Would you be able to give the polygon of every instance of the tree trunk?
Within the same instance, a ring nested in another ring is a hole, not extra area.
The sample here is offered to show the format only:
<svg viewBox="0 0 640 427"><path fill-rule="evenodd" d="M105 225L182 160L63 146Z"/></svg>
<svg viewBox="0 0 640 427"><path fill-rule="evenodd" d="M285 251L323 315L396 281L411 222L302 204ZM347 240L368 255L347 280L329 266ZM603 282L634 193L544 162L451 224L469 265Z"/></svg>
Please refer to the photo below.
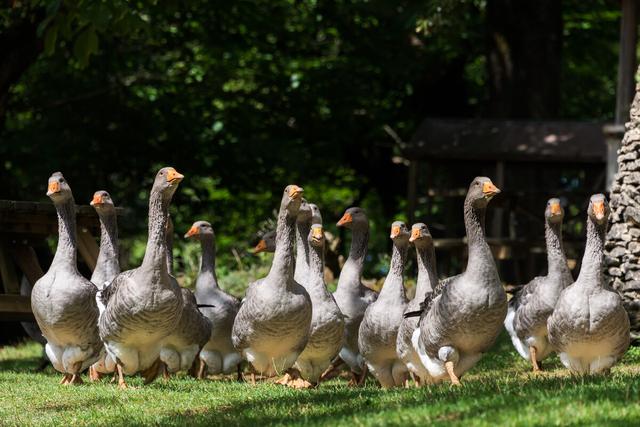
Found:
<svg viewBox="0 0 640 427"><path fill-rule="evenodd" d="M503 118L544 118L555 117L559 111L562 37L562 9L560 0L542 0L532 1L510 0L489 0L487 4L487 43L488 49L487 62L490 86L490 113L492 117Z"/></svg>

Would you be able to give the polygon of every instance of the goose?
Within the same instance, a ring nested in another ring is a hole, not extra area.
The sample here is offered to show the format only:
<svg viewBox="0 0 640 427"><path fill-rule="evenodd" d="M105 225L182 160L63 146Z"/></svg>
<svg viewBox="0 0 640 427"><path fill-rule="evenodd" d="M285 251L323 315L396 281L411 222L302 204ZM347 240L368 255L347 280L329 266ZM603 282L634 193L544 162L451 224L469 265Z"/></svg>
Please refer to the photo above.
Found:
<svg viewBox="0 0 640 427"><path fill-rule="evenodd" d="M97 287L96 300L100 314L104 312L105 307L102 303L102 291L120 272L117 224L117 217L114 203L110 195L107 191L101 190L95 192L90 204L96 211L98 215L101 229L100 247L96 265L90 280ZM100 359L89 368L89 376L92 381L99 380L103 374L109 374L115 372L115 362L105 351Z"/></svg>
<svg viewBox="0 0 640 427"><path fill-rule="evenodd" d="M539 363L549 355L553 350L548 341L547 320L552 313L561 291L573 282L562 244L562 224L564 213L558 198L552 198L547 203L545 211L545 237L547 252L548 272L546 276L536 277L522 288L509 302L508 312L505 321L505 327L511 337L514 346L519 354L525 359L531 361L534 373L540 370Z"/></svg>
<svg viewBox="0 0 640 427"><path fill-rule="evenodd" d="M412 226L411 235L409 242L415 245L418 271L415 296L407 305L405 313L412 312L420 309L420 304L424 301L428 294L432 295L438 287L433 239L426 224L422 223L417 223ZM430 375L422 363L418 354L413 347L413 334L418 328L418 317L404 317L401 322L398 331L396 346L396 350L398 357L405 365L410 373L418 377L421 383L430 382Z"/></svg>
<svg viewBox="0 0 640 427"><path fill-rule="evenodd" d="M398 331L407 303L407 299L405 294L403 273L406 261L410 234L404 222L396 221L392 224L390 237L393 242L393 250L389 272L382 288L376 301L370 304L366 310L359 328L358 342L360 351L369 369L383 388L389 388L404 385L407 378L407 369L396 353L396 344Z"/></svg>
<svg viewBox="0 0 640 427"><path fill-rule="evenodd" d="M630 326L628 317L619 295L607 285L603 275L604 261L603 253L607 223L609 214L609 207L604 194L596 194L590 197L587 221L587 240L580 273L576 281L562 291L552 314L547 321L549 341L559 354L561 363L573 373L584 374L608 373L613 365L623 356L630 344Z"/></svg>
<svg viewBox="0 0 640 427"><path fill-rule="evenodd" d="M501 191L486 177L476 177L470 185L464 204L464 216L468 245L468 259L465 272L446 281L442 288L441 294L434 299L423 313L420 322L420 333L414 344L422 362L429 372L434 382L439 382L448 378L453 385L460 385L459 378L479 361L483 353L490 348L500 333L507 310L507 298L500 281L495 263L484 233L484 220L488 202Z"/></svg>
<svg viewBox="0 0 640 427"><path fill-rule="evenodd" d="M296 220L301 201L303 189L295 185L289 185L285 189L281 202L277 222L275 254L271 268L266 277L250 284L247 290L245 299L236 316L232 330L232 341L235 347L252 366L255 371L267 376L273 376L291 368L307 343L312 312L311 300L307 291L293 279L293 248Z"/></svg>
<svg viewBox="0 0 640 427"><path fill-rule="evenodd" d="M253 249L253 253L256 254L264 252L271 253L275 252L276 242L276 230L265 232L262 237Z"/></svg>
<svg viewBox="0 0 640 427"><path fill-rule="evenodd" d="M162 341L162 345L160 351L160 359L164 364L164 375L167 379L170 374L174 374L181 371L187 371L191 369L199 353L208 341L211 335L212 327L212 322L200 310L196 301L196 297L191 290L185 288L181 288L183 304L182 313L176 327L169 336Z"/></svg>
<svg viewBox="0 0 640 427"><path fill-rule="evenodd" d="M340 273L336 290L333 295L340 310L343 314L345 322L345 335L339 356L350 368L352 375L351 385L362 384L367 372L367 368L358 346L358 337L360 325L366 309L377 297L377 293L364 286L362 282L363 267L366 256L369 237L369 223L365 211L359 207L352 207L347 209L337 224L338 227L345 227L352 230L352 239L349 254Z"/></svg>
<svg viewBox="0 0 640 427"><path fill-rule="evenodd" d="M56 370L64 374L61 384L82 384L80 374L99 358L103 347L98 334L97 324L99 313L95 298L96 287L78 272L77 260L75 204L70 186L60 172L54 172L48 180L48 189L47 193L56 208L58 219L59 238L54 258L47 272L34 284L31 295L31 307L37 323L46 341L45 352Z"/></svg>
<svg viewBox="0 0 640 427"><path fill-rule="evenodd" d="M324 280L324 250L325 238L322 223L314 223L310 228L308 237L309 251L309 274L304 286L310 295L312 306L312 316L309 339L304 351L300 354L294 366L299 372L301 378L294 380L292 386L299 388L313 387L317 385L321 375L328 367L333 359L339 352L342 345L344 333L344 319L331 293L327 290Z"/></svg>
<svg viewBox="0 0 640 427"><path fill-rule="evenodd" d="M127 388L124 376L141 372L147 383L153 381L160 371L162 363L159 358L162 341L172 333L181 317L183 305L183 298L181 290L175 278L168 273L166 259L167 253L165 233L169 206L174 193L184 176L171 167L164 167L156 174L149 198L149 235L142 265L138 268L120 273L104 291L102 297L106 307L99 320L99 332L108 353L116 362L119 388Z"/></svg>
<svg viewBox="0 0 640 427"><path fill-rule="evenodd" d="M294 280L298 283L304 286L309 277L309 246L307 240L311 226L312 212L309 204L303 197L296 219L296 230L295 234L296 238L296 256L294 272Z"/></svg>
<svg viewBox="0 0 640 427"><path fill-rule="evenodd" d="M216 254L214 230L208 221L195 221L185 235L184 238L198 240L200 243L202 252L200 269L195 283L195 296L198 303L214 306L200 309L211 322L210 334L206 343L199 355L199 366L197 374L197 378L203 378L205 374L227 374L232 373L234 369L238 369L238 379L241 379L240 365L242 361L242 355L234 348L231 338L231 332L235 318L240 306L240 301L227 293L219 287L215 270L215 258Z"/></svg>

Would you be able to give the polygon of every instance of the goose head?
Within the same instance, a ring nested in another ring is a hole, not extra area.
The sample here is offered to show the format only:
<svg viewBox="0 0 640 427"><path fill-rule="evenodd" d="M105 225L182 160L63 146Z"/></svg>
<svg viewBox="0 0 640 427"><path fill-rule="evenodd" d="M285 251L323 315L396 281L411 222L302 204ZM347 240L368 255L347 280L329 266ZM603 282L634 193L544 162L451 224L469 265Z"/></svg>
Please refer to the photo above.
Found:
<svg viewBox="0 0 640 427"><path fill-rule="evenodd" d="M67 201L72 198L72 193L70 188L67 182L61 172L55 172L48 178L48 186L46 195L55 203L62 203Z"/></svg>
<svg viewBox="0 0 640 427"><path fill-rule="evenodd" d="M588 215L596 224L600 225L604 225L607 223L610 211L609 205L604 194L595 194L591 196L588 208Z"/></svg>
<svg viewBox="0 0 640 427"><path fill-rule="evenodd" d="M213 239L215 236L214 231L210 223L206 221L197 221L192 224L189 230L185 233L184 238L191 239L200 240L208 238Z"/></svg>
<svg viewBox="0 0 640 427"><path fill-rule="evenodd" d="M311 221L312 217L312 212L310 204L308 203L306 199L302 198L296 219L297 222L302 224L303 223L307 223Z"/></svg>
<svg viewBox="0 0 640 427"><path fill-rule="evenodd" d="M314 224L322 224L322 218L320 210L316 204L310 203L309 202L309 206L311 210L312 222Z"/></svg>
<svg viewBox="0 0 640 427"><path fill-rule="evenodd" d="M100 190L95 192L91 201L90 200L90 204L99 214L106 213L110 213L115 210L115 206L113 202L109 193L103 190Z"/></svg>
<svg viewBox="0 0 640 427"><path fill-rule="evenodd" d="M310 233L308 238L309 244L315 247L322 247L324 244L325 238L324 234L324 230L322 224L314 223L311 227Z"/></svg>
<svg viewBox="0 0 640 427"><path fill-rule="evenodd" d="M304 192L303 188L292 184L285 187L283 195L281 202L281 207L285 208L289 217L297 218L297 216L301 206L303 198L302 197Z"/></svg>
<svg viewBox="0 0 640 427"><path fill-rule="evenodd" d="M415 244L413 245L425 245L432 244L433 240L429 230L426 224L422 223L414 223L411 230L411 235L408 241Z"/></svg>
<svg viewBox="0 0 640 427"><path fill-rule="evenodd" d="M276 240L276 231L270 231L265 233L260 240L253 250L253 253L256 254L263 252L271 252L269 253L275 252Z"/></svg>
<svg viewBox="0 0 640 427"><path fill-rule="evenodd" d="M164 196L168 198L172 197L177 187L184 177L185 176L178 172L172 167L164 167L159 170L155 177L152 191L158 191L162 192Z"/></svg>
<svg viewBox="0 0 640 427"><path fill-rule="evenodd" d="M564 211L558 198L552 198L548 200L545 211L545 218L547 222L556 224L561 223L564 217Z"/></svg>
<svg viewBox="0 0 640 427"><path fill-rule="evenodd" d="M403 221L396 221L392 223L390 237L395 244L402 243L400 244L408 243L411 235L406 225Z"/></svg>
<svg viewBox="0 0 640 427"><path fill-rule="evenodd" d="M493 197L501 192L492 182L488 177L476 177L471 184L468 191L467 198L475 207L482 208L486 207L488 203Z"/></svg>
<svg viewBox="0 0 640 427"><path fill-rule="evenodd" d="M340 220L338 221L337 226L339 227L343 226L350 229L354 228L367 227L368 225L368 219L365 212L363 208L357 207L352 207L347 209Z"/></svg>

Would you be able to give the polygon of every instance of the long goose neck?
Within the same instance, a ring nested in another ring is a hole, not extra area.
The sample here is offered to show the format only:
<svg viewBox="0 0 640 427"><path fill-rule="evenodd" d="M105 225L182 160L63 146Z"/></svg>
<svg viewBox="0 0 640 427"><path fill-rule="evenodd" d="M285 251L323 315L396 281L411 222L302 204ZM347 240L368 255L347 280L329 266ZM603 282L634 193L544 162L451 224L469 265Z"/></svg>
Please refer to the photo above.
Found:
<svg viewBox="0 0 640 427"><path fill-rule="evenodd" d="M379 298L385 299L389 298L394 299L406 300L406 296L404 286L404 274L403 274L407 256L408 246L405 242L399 243L394 242L393 246L389 272L385 280L383 287L380 292Z"/></svg>
<svg viewBox="0 0 640 427"><path fill-rule="evenodd" d="M210 281L206 281L206 283L212 283L216 289L218 286L217 278L215 270L215 261L216 251L214 238L210 237L202 237L200 240L202 253L201 256L201 261L199 275L202 278L207 277L213 279Z"/></svg>
<svg viewBox="0 0 640 427"><path fill-rule="evenodd" d="M584 284L591 284L600 285L605 282L602 279L604 259L604 254L603 256L605 233L606 225L598 225L589 217L587 221L587 237L584 255L582 260L582 264L578 279L578 281Z"/></svg>
<svg viewBox="0 0 640 427"><path fill-rule="evenodd" d="M165 201L162 192L152 189L149 201L149 212L148 239L142 266L146 268L150 268L154 269L160 266L160 271L168 274L167 263L166 225L168 217L168 210L169 202Z"/></svg>
<svg viewBox="0 0 640 427"><path fill-rule="evenodd" d="M421 301L425 294L434 290L437 283L437 279L435 259L435 252L433 244L416 244L416 251L418 270L415 298L420 298Z"/></svg>
<svg viewBox="0 0 640 427"><path fill-rule="evenodd" d="M368 224L365 226L360 226L352 228L352 238L348 257L341 271L338 283L338 288L356 292L362 292L361 279L368 246L369 236L369 227Z"/></svg>
<svg viewBox="0 0 640 427"><path fill-rule="evenodd" d="M307 221L296 221L296 257L294 277L297 282L302 283L306 281L309 270L310 261L309 258L309 246L307 242L307 237L309 234L311 226L310 219Z"/></svg>
<svg viewBox="0 0 640 427"><path fill-rule="evenodd" d="M58 233L59 237L56 252L53 260L52 265L67 264L77 268L76 224L75 209L75 203L72 196L69 199L61 203L55 204L58 220Z"/></svg>
<svg viewBox="0 0 640 427"><path fill-rule="evenodd" d="M287 209L282 207L279 212L277 224L276 239L276 247L273 262L268 277L293 278L293 247L296 219L288 214ZM286 280L287 284L290 280Z"/></svg>
<svg viewBox="0 0 640 427"><path fill-rule="evenodd" d="M468 242L468 260L466 272L469 274L484 276L491 270L495 271L496 269L492 254L485 235L485 222L486 208L482 207L475 207L470 200L465 200L464 214L465 226Z"/></svg>
<svg viewBox="0 0 640 427"><path fill-rule="evenodd" d="M548 270L549 277L550 276L560 277L564 275L570 274L566 258L563 247L562 232L562 224L560 221L552 223L545 221L545 237L547 254Z"/></svg>
<svg viewBox="0 0 640 427"><path fill-rule="evenodd" d="M99 212L99 218L101 230L100 247L95 270L94 275L102 273L106 275L119 272L119 251L117 225L117 217L115 211L108 211L103 213Z"/></svg>
<svg viewBox="0 0 640 427"><path fill-rule="evenodd" d="M306 285L310 288L321 290L325 290L324 277L324 244L319 246L310 245L309 258L309 279Z"/></svg>
<svg viewBox="0 0 640 427"><path fill-rule="evenodd" d="M173 230L171 226L171 230L170 228L165 229L165 233L166 252L165 259L167 271L169 274L173 275L173 239L174 241Z"/></svg>

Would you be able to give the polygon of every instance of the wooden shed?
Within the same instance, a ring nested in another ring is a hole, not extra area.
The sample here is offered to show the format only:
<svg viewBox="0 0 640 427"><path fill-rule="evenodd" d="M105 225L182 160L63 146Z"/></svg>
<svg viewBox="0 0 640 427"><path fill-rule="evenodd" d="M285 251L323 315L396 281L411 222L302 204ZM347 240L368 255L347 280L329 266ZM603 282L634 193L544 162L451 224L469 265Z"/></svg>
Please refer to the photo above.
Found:
<svg viewBox="0 0 640 427"><path fill-rule="evenodd" d="M578 265L584 240L583 217L590 193L606 191L607 142L602 123L554 121L514 121L471 119L448 119L426 118L411 140L403 149L403 156L409 163L408 198L408 216L411 221L422 220L429 224L436 241L441 276L456 273L463 267L466 246L463 238L465 234L462 213L462 203L469 184L475 176L489 176L503 192L490 204L487 220L487 232L494 253L500 264L501 276L506 283L522 283L544 270L544 208L549 197L560 197L565 208L565 242L572 266Z"/></svg>

